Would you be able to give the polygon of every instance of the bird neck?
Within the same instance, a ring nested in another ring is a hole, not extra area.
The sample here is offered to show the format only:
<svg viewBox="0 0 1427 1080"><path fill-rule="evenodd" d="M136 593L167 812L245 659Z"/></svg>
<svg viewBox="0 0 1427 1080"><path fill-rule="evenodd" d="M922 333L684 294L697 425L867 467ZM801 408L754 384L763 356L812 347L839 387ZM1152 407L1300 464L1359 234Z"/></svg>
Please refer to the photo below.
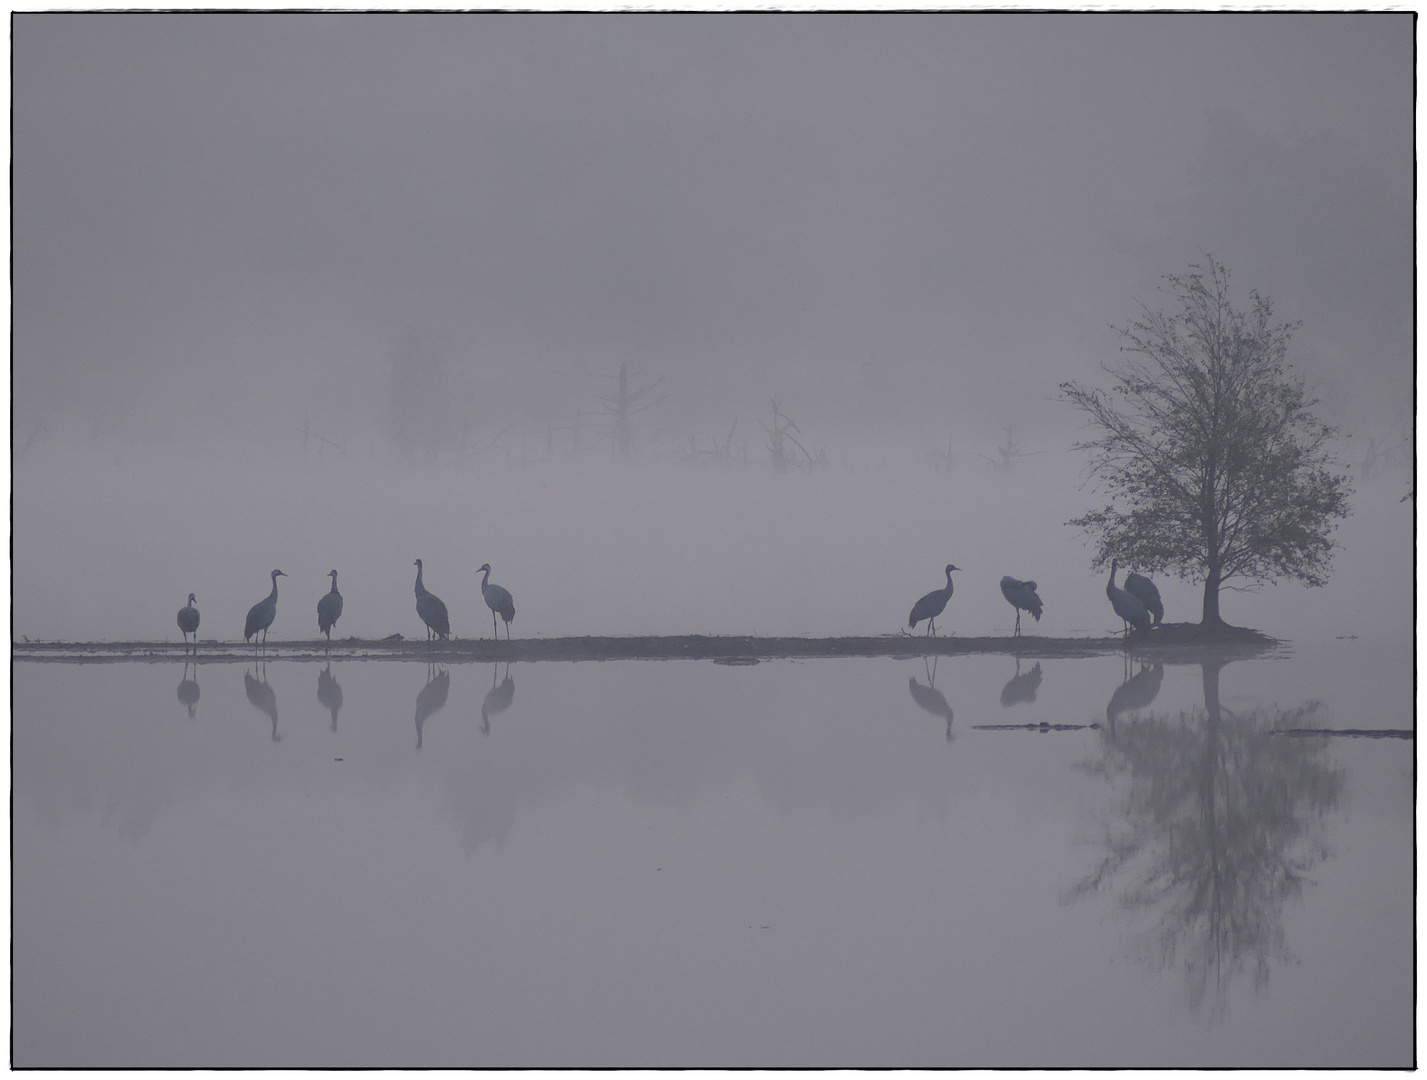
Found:
<svg viewBox="0 0 1427 1080"><path fill-rule="evenodd" d="M272 576L272 590L269 597L269 600L276 600L278 593L277 575Z"/></svg>
<svg viewBox="0 0 1427 1080"><path fill-rule="evenodd" d="M416 594L419 596L425 591L422 582L422 567L418 565L415 587Z"/></svg>
<svg viewBox="0 0 1427 1080"><path fill-rule="evenodd" d="M490 571L487 567L483 572L483 577L481 587L483 591L487 588Z"/></svg>
<svg viewBox="0 0 1427 1080"><path fill-rule="evenodd" d="M337 577L334 575L332 578L332 583L331 587L330 592L334 594L338 593L337 581Z"/></svg>

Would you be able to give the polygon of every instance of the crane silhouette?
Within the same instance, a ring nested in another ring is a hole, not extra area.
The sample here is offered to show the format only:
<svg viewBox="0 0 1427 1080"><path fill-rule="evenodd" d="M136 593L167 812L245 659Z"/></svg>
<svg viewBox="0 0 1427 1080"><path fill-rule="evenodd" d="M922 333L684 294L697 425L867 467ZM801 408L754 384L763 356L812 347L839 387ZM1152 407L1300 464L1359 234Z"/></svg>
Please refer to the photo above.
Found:
<svg viewBox="0 0 1427 1080"><path fill-rule="evenodd" d="M177 624L184 636L185 653L188 649L188 634L193 634L193 646L196 653L196 635L200 620L200 613L194 605L196 599L195 594L189 593L187 600L187 605L179 610L177 614Z"/></svg>
<svg viewBox="0 0 1427 1080"><path fill-rule="evenodd" d="M485 603L492 610L493 634L498 638L498 629L495 617L498 612L506 626L508 640L510 635L509 625L515 616L515 609L511 593L502 586L489 583L489 577L491 568L489 563L484 563L477 571L485 573L480 587Z"/></svg>
<svg viewBox="0 0 1427 1080"><path fill-rule="evenodd" d="M1164 614L1163 603L1158 589L1150 579L1137 573L1128 573L1124 580L1124 590L1140 600L1152 617L1155 625L1160 625Z"/></svg>
<svg viewBox="0 0 1427 1080"><path fill-rule="evenodd" d="M1126 623L1125 633L1128 638L1129 624L1144 633L1148 632L1150 624L1150 615L1145 605L1139 598L1115 585L1114 580L1118 565L1117 560L1112 560L1112 568L1110 577L1106 587L1106 593L1116 614Z"/></svg>
<svg viewBox="0 0 1427 1080"><path fill-rule="evenodd" d="M262 640L265 645L268 630L275 618L278 592L276 577L286 575L280 570L276 569L271 572L272 590L268 597L253 606L247 615L244 633L245 641L255 638L258 633L262 632Z"/></svg>
<svg viewBox="0 0 1427 1080"><path fill-rule="evenodd" d="M433 634L440 638L449 638L449 620L446 606L439 598L424 588L422 575L423 567L422 560L418 558L414 563L417 568L415 587L416 605L417 613L427 627L428 640L432 639Z"/></svg>
<svg viewBox="0 0 1427 1080"><path fill-rule="evenodd" d="M951 564L947 564L945 570L947 581L944 589L936 590L924 595L914 604L909 617L909 627L914 628L918 622L924 619L928 620L927 635L935 632L935 618L942 613L953 592L951 572L962 569Z"/></svg>
<svg viewBox="0 0 1427 1080"><path fill-rule="evenodd" d="M333 569L328 575L332 578L331 589L319 599L317 607L319 631L325 633L329 644L331 639L331 629L341 616L343 608L343 599L337 587L338 570Z"/></svg>
<svg viewBox="0 0 1427 1080"><path fill-rule="evenodd" d="M1005 599L1012 605L1016 612L1016 622L1013 635L1020 635L1020 616L1022 610L1030 612L1038 623L1043 611L1043 604L1036 592L1037 585L1036 581L1021 581L1009 576L1003 576L1000 583L1000 589Z"/></svg>

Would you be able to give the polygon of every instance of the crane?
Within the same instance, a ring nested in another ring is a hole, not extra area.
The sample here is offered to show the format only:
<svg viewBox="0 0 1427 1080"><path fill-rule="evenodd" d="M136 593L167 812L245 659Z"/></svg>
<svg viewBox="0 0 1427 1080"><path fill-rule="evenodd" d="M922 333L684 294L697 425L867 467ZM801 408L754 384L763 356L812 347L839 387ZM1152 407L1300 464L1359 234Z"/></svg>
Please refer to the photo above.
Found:
<svg viewBox="0 0 1427 1080"><path fill-rule="evenodd" d="M477 571L485 573L480 587L485 602L492 612L494 636L498 637L498 629L495 619L497 613L501 616L506 626L508 640L510 635L509 624L516 617L512 594L502 586L488 583L491 568L489 563L484 563Z"/></svg>
<svg viewBox="0 0 1427 1080"><path fill-rule="evenodd" d="M935 618L942 613L953 592L951 573L962 569L951 564L947 564L945 570L947 581L945 588L928 593L919 599L912 608L908 626L914 628L917 623L925 618L929 620L927 634L933 633L935 628Z"/></svg>
<svg viewBox="0 0 1427 1080"><path fill-rule="evenodd" d="M1106 587L1106 593L1116 614L1126 623L1125 632L1128 637L1129 623L1141 631L1147 633L1150 625L1150 614L1143 602L1137 597L1115 585L1114 580L1117 570L1117 560L1112 560L1112 568L1110 577Z"/></svg>
<svg viewBox="0 0 1427 1080"><path fill-rule="evenodd" d="M1020 616L1022 610L1030 612L1038 623L1043 611L1043 604L1036 592L1037 585L1036 581L1021 581L1009 576L1003 576L1000 583L1000 589L1005 599L1012 605L1016 612L1016 621L1014 635L1020 635Z"/></svg>
<svg viewBox="0 0 1427 1080"><path fill-rule="evenodd" d="M331 589L319 599L317 607L319 631L325 633L330 644L330 633L333 626L340 617L343 609L343 599L337 587L338 570L333 569L328 575L332 578Z"/></svg>
<svg viewBox="0 0 1427 1080"><path fill-rule="evenodd" d="M275 618L278 590L276 579L279 576L288 576L278 569L271 571L272 590L268 597L252 607L247 615L244 634L245 640L254 639L260 631L263 635L262 640L265 645L268 630Z"/></svg>
<svg viewBox="0 0 1427 1080"><path fill-rule="evenodd" d="M193 642L194 649L196 653L196 634L200 620L200 613L194 605L196 599L195 594L189 593L186 606L180 609L177 614L177 624L184 636L185 653L188 648L188 640L187 635L191 633L194 635Z"/></svg>
<svg viewBox="0 0 1427 1080"><path fill-rule="evenodd" d="M1158 589L1150 579L1137 573L1128 573L1124 580L1124 590L1140 600L1147 610L1153 617L1154 624L1159 626L1163 617L1163 603Z"/></svg>
<svg viewBox="0 0 1427 1080"><path fill-rule="evenodd" d="M448 614L445 604L437 597L424 588L422 575L423 565L419 558L413 563L417 568L415 587L416 605L417 613L427 627L429 641L433 634L440 638L449 638L450 631Z"/></svg>

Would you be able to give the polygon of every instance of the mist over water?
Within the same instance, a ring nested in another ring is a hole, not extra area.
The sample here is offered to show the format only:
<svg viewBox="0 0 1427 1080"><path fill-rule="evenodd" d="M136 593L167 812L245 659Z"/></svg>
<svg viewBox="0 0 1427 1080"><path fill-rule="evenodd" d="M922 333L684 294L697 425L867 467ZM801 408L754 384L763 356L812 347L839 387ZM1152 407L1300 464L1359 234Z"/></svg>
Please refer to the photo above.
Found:
<svg viewBox="0 0 1427 1080"><path fill-rule="evenodd" d="M200 638L239 640L246 610L269 593L269 571L282 568L274 640L316 638L316 605L336 568L346 605L333 637L425 637L414 603L415 558L424 559L426 587L446 601L456 637L488 637L491 625L475 569L486 561L516 599L515 636L665 634L858 635L900 632L915 599L942 584L947 561L963 568L939 628L967 636L1008 634L1015 620L997 585L1003 574L1037 581L1046 611L1040 623L1024 616L1023 632L1048 636L1099 636L1121 628L1104 595L1105 575L1089 573L1090 547L1065 521L1095 504L1094 492L1080 489L1081 462L1063 449L1026 438L1026 449L1049 449L1004 472L991 467L973 445L954 453L950 472L930 459L946 445L832 444L827 469L774 473L766 460L702 465L681 458L677 445L649 449L628 464L604 454L579 460L507 464L501 457L420 465L259 450L244 457L134 449L104 457L80 451L29 457L15 467L15 633L46 640L179 640L174 618L190 590L198 595ZM1254 594L1224 594L1226 619L1285 638L1394 637L1410 632L1411 504L1399 502L1406 472L1381 468L1357 493L1330 584L1316 591L1287 582ZM1199 621L1202 596L1198 584L1160 577L1168 621Z"/></svg>

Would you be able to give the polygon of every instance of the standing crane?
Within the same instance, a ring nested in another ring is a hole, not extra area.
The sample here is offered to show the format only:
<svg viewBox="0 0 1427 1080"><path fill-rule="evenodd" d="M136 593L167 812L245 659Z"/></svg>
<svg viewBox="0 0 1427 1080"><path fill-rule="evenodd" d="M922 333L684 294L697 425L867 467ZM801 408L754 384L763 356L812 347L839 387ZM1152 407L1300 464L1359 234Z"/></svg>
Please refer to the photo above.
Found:
<svg viewBox="0 0 1427 1080"><path fill-rule="evenodd" d="M1159 591L1150 579L1137 573L1128 573L1124 580L1124 590L1139 599L1152 616L1155 626L1160 624L1164 614L1163 604Z"/></svg>
<svg viewBox="0 0 1427 1080"><path fill-rule="evenodd" d="M186 606L180 609L177 614L177 624L184 636L185 653L188 648L188 634L193 633L193 646L196 654L196 634L200 620L200 613L194 605L196 599L195 594L189 593Z"/></svg>
<svg viewBox="0 0 1427 1080"><path fill-rule="evenodd" d="M343 609L343 599L337 587L338 570L333 569L328 575L332 578L331 589L319 599L317 607L319 631L325 633L330 644L330 633L333 626L340 617Z"/></svg>
<svg viewBox="0 0 1427 1080"><path fill-rule="evenodd" d="M279 576L288 576L278 569L271 571L272 590L268 597L252 607L247 615L244 634L245 640L255 639L257 634L261 631L264 647L268 630L275 618L278 590L276 579Z"/></svg>
<svg viewBox="0 0 1427 1080"><path fill-rule="evenodd" d="M1112 568L1110 577L1106 587L1106 593L1116 614L1126 623L1124 634L1128 635L1131 623L1137 630L1147 633L1150 626L1150 615L1145 605L1139 598L1115 585L1114 580L1117 570L1117 560L1112 560Z"/></svg>
<svg viewBox="0 0 1427 1080"><path fill-rule="evenodd" d="M433 635L448 640L450 632L448 613L445 605L438 597L426 590L423 584L422 571L423 567L422 560L418 558L414 563L417 568L415 587L416 605L417 613L427 627L429 641Z"/></svg>
<svg viewBox="0 0 1427 1080"><path fill-rule="evenodd" d="M947 563L945 570L947 581L944 589L936 590L923 596L914 604L909 617L909 627L914 628L917 623L924 619L929 620L927 634L935 633L935 618L942 613L953 592L951 572L962 569Z"/></svg>
<svg viewBox="0 0 1427 1080"><path fill-rule="evenodd" d="M497 613L501 616L506 626L508 640L510 635L509 625L515 616L515 609L511 593L502 586L489 583L489 577L491 568L489 563L485 563L477 571L485 573L480 587L485 602L492 612L493 626L493 635L498 637L498 629L495 619Z"/></svg>
<svg viewBox="0 0 1427 1080"><path fill-rule="evenodd" d="M1030 612L1038 623L1043 611L1043 604L1036 592L1037 585L1036 581L1021 581L1009 576L1003 576L1000 583L1000 589L1005 599L1012 605L1016 612L1016 623L1012 636L1017 636L1021 633L1020 626L1020 616L1022 610Z"/></svg>

